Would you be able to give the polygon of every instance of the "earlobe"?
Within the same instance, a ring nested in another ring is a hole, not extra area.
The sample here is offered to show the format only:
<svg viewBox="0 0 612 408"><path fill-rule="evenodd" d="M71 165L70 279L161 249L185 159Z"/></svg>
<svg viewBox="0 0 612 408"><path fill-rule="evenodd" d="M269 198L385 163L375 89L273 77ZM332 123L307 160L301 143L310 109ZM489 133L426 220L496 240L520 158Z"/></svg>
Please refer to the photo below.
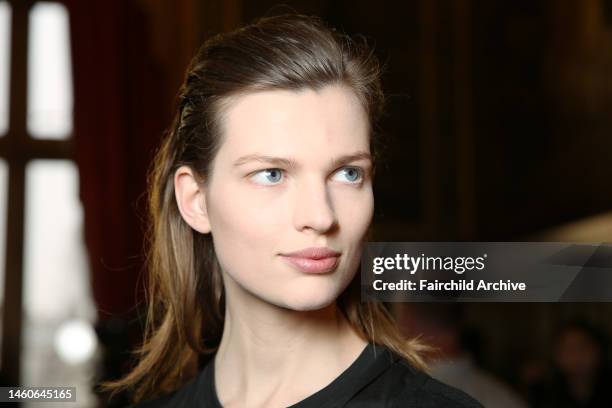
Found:
<svg viewBox="0 0 612 408"><path fill-rule="evenodd" d="M175 171L174 180L174 188L177 205L182 217L188 225L198 232L205 234L211 232L204 189L198 181L191 168L187 166L182 166Z"/></svg>

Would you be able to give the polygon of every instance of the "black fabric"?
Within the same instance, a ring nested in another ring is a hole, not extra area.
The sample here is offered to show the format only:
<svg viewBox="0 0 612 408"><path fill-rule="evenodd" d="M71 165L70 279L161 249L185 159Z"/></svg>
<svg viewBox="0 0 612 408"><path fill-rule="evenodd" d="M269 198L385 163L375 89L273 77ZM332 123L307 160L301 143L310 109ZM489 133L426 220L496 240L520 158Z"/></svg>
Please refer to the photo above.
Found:
<svg viewBox="0 0 612 408"><path fill-rule="evenodd" d="M478 402L463 392L441 383L424 373L413 368L405 361L383 347L369 344L352 365L326 387L289 408L337 408L341 407L358 408L398 407L433 408L470 408L483 407ZM193 381L171 395L135 406L134 408L181 408L185 407L212 408L222 408L217 397L214 384L214 359L212 359Z"/></svg>

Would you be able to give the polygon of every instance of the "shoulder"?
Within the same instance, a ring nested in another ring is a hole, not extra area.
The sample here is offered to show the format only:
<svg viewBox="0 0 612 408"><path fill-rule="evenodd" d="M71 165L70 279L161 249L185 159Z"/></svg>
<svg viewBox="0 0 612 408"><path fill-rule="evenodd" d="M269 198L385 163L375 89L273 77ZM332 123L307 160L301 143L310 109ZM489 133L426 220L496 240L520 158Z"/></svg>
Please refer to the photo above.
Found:
<svg viewBox="0 0 612 408"><path fill-rule="evenodd" d="M128 408L185 408L197 406L198 392L200 391L199 382L201 378L201 373L186 384L177 390L171 393L155 399L141 402Z"/></svg>
<svg viewBox="0 0 612 408"><path fill-rule="evenodd" d="M395 362L378 378L364 391L379 402L383 398L388 406L397 407L413 406L423 408L483 408L480 403L464 392L441 382L433 378L426 373L416 369L400 357L396 357Z"/></svg>
<svg viewBox="0 0 612 408"><path fill-rule="evenodd" d="M419 406L425 408L432 407L447 407L476 408L483 408L482 404L466 393L460 390L445 384L425 374L426 379L421 387L413 397L415 401L419 402Z"/></svg>
<svg viewBox="0 0 612 408"><path fill-rule="evenodd" d="M130 408L159 408L168 407L172 400L175 395L175 393L168 395L156 399L138 403L129 407Z"/></svg>

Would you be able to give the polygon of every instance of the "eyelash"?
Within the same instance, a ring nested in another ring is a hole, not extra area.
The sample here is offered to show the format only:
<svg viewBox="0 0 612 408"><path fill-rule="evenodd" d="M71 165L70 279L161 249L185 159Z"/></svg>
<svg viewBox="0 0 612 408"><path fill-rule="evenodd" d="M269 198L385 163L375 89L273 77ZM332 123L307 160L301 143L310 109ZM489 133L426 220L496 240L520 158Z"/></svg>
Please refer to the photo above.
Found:
<svg viewBox="0 0 612 408"><path fill-rule="evenodd" d="M274 186L280 183L286 176L286 171L282 169L278 168L265 168L267 169L258 170L248 175L249 179L253 180L258 174L262 174L268 171L280 171L283 178L276 183L269 183L271 184L255 182L258 184L265 186ZM349 181L345 183L352 185L360 185L363 181L365 177L365 170L359 167L355 166L346 166L339 169L333 173L334 175L344 170L355 170L359 173L358 175L359 179L356 181Z"/></svg>

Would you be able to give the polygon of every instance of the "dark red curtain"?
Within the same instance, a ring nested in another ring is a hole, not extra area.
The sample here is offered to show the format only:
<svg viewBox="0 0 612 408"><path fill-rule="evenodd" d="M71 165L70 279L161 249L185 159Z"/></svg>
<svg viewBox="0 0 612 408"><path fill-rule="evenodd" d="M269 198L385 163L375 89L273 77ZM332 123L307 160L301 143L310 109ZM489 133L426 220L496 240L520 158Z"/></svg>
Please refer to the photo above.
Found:
<svg viewBox="0 0 612 408"><path fill-rule="evenodd" d="M119 318L128 319L133 317L138 277L143 273L143 235L146 204L146 173L155 147L169 122L167 76L162 67L154 60L148 22L145 14L136 1L109 0L64 0L70 14L74 84L74 135L75 157L80 173L80 196L84 207L85 221L85 237L89 254L94 298L98 308L100 319Z"/></svg>

